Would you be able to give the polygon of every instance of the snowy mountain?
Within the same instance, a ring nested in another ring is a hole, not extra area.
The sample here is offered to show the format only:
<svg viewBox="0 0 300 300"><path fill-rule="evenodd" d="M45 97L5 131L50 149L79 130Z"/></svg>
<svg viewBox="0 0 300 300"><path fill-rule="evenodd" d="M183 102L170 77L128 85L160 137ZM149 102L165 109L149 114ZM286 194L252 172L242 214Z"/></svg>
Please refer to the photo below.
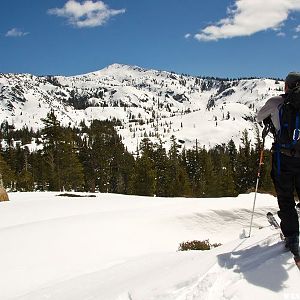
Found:
<svg viewBox="0 0 300 300"><path fill-rule="evenodd" d="M60 76L36 76L28 74L0 74L0 123L6 120L17 128L25 126L37 129L42 127L42 120L52 107L55 111L62 124L78 126L83 119L87 124L93 119L119 119L122 125L117 128L125 144L130 151L135 151L138 144L145 136L155 141L158 137L167 143L173 134L187 147L191 147L196 144L210 146L225 142L232 138L238 144L240 140L241 133L246 127L250 132L250 138L252 135L256 112L269 97L282 93L283 87L283 82L269 79L244 79L236 80L205 78L177 74L170 72L151 70L126 65L114 64L102 70L95 72L77 76L66 77Z"/></svg>
<svg viewBox="0 0 300 300"><path fill-rule="evenodd" d="M276 201L273 196L262 194L258 195L254 219L254 227L250 238L244 238L248 233L253 200L253 194L241 195L236 198L201 199L183 198L152 198L111 194L95 194L96 198L89 198L87 194L75 198L59 197L53 192L45 193L10 193L10 202L0 203L0 300L39 300L43 299L64 300L159 300L205 300L299 299L299 271L294 264L292 255L285 251L278 232L270 227L265 216L268 211L276 211ZM180 242L209 239L213 243L222 243L223 245L208 251L177 251Z"/></svg>

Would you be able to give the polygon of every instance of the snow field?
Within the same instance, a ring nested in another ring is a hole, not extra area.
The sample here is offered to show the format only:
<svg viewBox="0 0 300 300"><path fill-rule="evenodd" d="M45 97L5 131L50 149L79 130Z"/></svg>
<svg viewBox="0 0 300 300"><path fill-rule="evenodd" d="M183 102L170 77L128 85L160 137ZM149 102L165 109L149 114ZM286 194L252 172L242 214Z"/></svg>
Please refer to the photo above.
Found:
<svg viewBox="0 0 300 300"><path fill-rule="evenodd" d="M59 193L49 192L47 193L10 193L10 202L0 203L0 299L36 300L47 299L63 300L67 299L78 300L86 299L93 300L146 300L163 299L167 300L200 299L254 299L282 299L298 293L299 271L294 267L291 255L282 251L283 245L279 240L278 233L269 227L265 217L266 211L276 212L276 199L268 195L258 195L252 238L240 239L243 229L247 235L254 194L242 195L236 198L200 199L168 198L154 198L108 194L95 194L96 198L79 198L57 197ZM179 243L190 240L203 240L209 238L212 243L221 242L223 246L207 251L177 252Z"/></svg>

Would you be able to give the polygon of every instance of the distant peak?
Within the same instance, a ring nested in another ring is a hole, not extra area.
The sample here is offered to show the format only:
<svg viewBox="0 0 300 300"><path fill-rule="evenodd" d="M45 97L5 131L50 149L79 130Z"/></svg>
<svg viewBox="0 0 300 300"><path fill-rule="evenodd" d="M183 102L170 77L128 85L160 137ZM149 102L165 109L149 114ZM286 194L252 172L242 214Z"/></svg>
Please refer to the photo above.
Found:
<svg viewBox="0 0 300 300"><path fill-rule="evenodd" d="M107 66L102 69L85 74L82 75L97 75L102 74L102 73L107 71L112 72L118 70L118 71L123 70L134 70L143 71L145 70L137 66L133 66L124 64L117 63L113 63L113 64Z"/></svg>
<svg viewBox="0 0 300 300"><path fill-rule="evenodd" d="M108 69L115 68L119 69L120 68L127 68L132 66L124 64L117 63L113 63L113 64L107 66L106 68Z"/></svg>
<svg viewBox="0 0 300 300"><path fill-rule="evenodd" d="M145 69L141 67L135 65L131 65L123 64L115 63L110 65L106 68L109 69L125 69L129 70L127 69L134 70L145 71Z"/></svg>

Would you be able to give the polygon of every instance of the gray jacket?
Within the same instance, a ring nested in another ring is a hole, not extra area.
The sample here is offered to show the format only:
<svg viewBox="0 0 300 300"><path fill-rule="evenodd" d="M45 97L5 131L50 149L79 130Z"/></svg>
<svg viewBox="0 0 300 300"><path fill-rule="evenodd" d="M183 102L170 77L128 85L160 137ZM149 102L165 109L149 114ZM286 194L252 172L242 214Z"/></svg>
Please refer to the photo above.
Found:
<svg viewBox="0 0 300 300"><path fill-rule="evenodd" d="M280 128L279 111L279 110L282 105L285 99L281 96L276 96L271 98L270 98L260 110L257 115L257 121L260 122L269 117L271 117L272 122L277 132Z"/></svg>

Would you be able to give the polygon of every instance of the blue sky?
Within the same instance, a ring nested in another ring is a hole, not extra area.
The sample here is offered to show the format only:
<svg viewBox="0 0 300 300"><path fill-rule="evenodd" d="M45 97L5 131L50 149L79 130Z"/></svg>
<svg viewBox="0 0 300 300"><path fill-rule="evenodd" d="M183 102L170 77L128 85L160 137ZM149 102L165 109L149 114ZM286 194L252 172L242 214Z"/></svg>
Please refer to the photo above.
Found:
<svg viewBox="0 0 300 300"><path fill-rule="evenodd" d="M29 73L40 75L52 74L57 75L72 75L81 74L101 69L112 63L119 63L194 75L226 77L240 77L251 76L284 78L289 71L300 71L300 0L201 0L106 0L102 1L56 0L10 0L1 2L0 19L0 72Z"/></svg>

